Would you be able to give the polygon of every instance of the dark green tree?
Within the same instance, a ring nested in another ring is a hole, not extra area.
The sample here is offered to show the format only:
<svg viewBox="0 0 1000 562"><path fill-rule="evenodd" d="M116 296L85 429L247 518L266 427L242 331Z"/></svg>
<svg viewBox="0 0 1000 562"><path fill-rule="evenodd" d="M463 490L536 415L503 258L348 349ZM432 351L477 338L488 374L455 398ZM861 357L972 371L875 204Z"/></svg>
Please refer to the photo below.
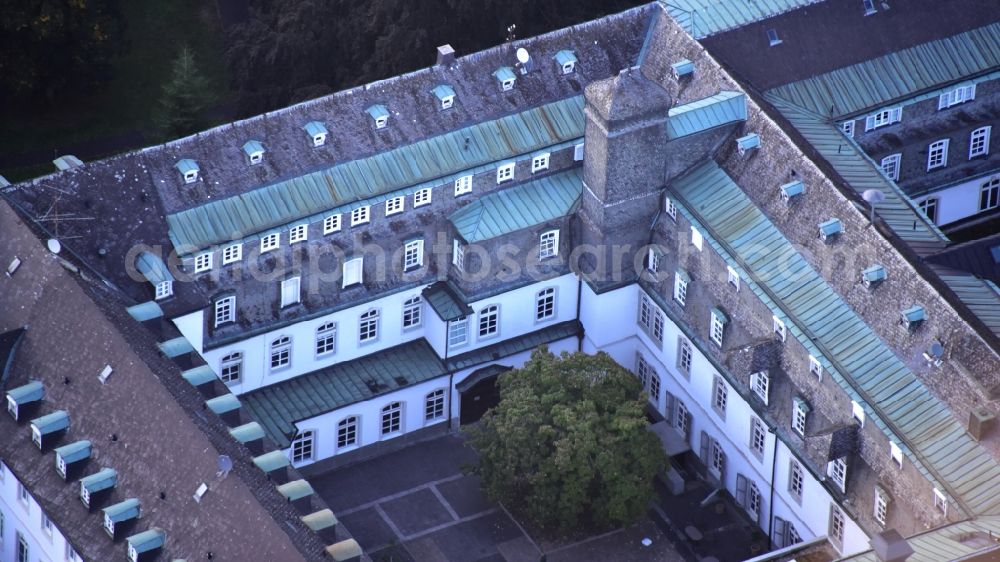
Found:
<svg viewBox="0 0 1000 562"><path fill-rule="evenodd" d="M192 52L187 46L183 46L173 62L170 78L163 86L163 94L159 101L158 123L168 138L183 136L199 130L204 123L203 115L206 109L213 101L207 78L200 72Z"/></svg>
<svg viewBox="0 0 1000 562"><path fill-rule="evenodd" d="M501 395L500 404L486 413L479 425L469 430L470 442L480 455L480 463L472 470L481 477L483 489L490 500L502 502L510 509L545 530L565 533L583 529L594 531L624 525L642 516L654 494L653 480L657 472L667 468L667 458L657 438L648 431L640 382L607 354L563 353L559 358L541 346L523 367L500 376L498 383Z"/></svg>

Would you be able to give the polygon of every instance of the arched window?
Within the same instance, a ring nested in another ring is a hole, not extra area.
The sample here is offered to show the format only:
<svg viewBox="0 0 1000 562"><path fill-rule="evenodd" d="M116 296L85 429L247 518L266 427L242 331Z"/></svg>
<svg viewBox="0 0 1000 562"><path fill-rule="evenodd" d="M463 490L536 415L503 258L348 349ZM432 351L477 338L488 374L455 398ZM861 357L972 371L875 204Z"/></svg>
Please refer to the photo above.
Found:
<svg viewBox="0 0 1000 562"><path fill-rule="evenodd" d="M402 428L401 423L401 418L402 406L401 402L391 402L382 409L381 424L381 435L385 436L394 433L400 432Z"/></svg>
<svg viewBox="0 0 1000 562"><path fill-rule="evenodd" d="M327 322L317 328L316 337L316 355L318 356L335 353L336 349L336 337L337 325L333 322Z"/></svg>
<svg viewBox="0 0 1000 562"><path fill-rule="evenodd" d="M221 361L220 377L223 382L229 384L240 382L242 372L243 356L242 352L237 351L224 356Z"/></svg>
<svg viewBox="0 0 1000 562"><path fill-rule="evenodd" d="M341 420L338 424L337 444L338 448L352 446L358 444L358 429L359 421L357 416L350 416Z"/></svg>
<svg viewBox="0 0 1000 562"><path fill-rule="evenodd" d="M289 367L291 362L291 338L288 336L281 336L271 342L270 359L270 368L273 371Z"/></svg>
<svg viewBox="0 0 1000 562"><path fill-rule="evenodd" d="M372 309L360 315L359 326L359 342L375 341L378 337L379 315L379 309Z"/></svg>
<svg viewBox="0 0 1000 562"><path fill-rule="evenodd" d="M416 295L404 302L403 309L403 328L405 329L418 327L421 323L421 317L422 299L420 295Z"/></svg>
<svg viewBox="0 0 1000 562"><path fill-rule="evenodd" d="M314 452L315 430L305 430L298 434L291 444L291 453L293 462L299 462L313 460Z"/></svg>
<svg viewBox="0 0 1000 562"><path fill-rule="evenodd" d="M426 396L425 405L425 421L430 421L439 419L445 416L445 389L439 389L432 392Z"/></svg>

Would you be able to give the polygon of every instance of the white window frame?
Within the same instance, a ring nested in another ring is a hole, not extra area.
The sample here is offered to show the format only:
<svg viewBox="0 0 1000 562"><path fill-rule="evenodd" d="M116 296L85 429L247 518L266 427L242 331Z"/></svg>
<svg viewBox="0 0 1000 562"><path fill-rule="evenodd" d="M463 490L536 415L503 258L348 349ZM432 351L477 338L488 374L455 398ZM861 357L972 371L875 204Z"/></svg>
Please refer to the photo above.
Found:
<svg viewBox="0 0 1000 562"><path fill-rule="evenodd" d="M447 95L440 98L441 105L441 109L448 109L452 107L454 103L455 95Z"/></svg>
<svg viewBox="0 0 1000 562"><path fill-rule="evenodd" d="M318 327L316 331L315 352L317 357L322 357L335 354L337 349L337 322L325 322Z"/></svg>
<svg viewBox="0 0 1000 562"><path fill-rule="evenodd" d="M774 314L772 317L772 323L773 333L779 335L781 341L785 342L787 335L787 331L785 323L781 320Z"/></svg>
<svg viewBox="0 0 1000 562"><path fill-rule="evenodd" d="M30 551L29 544L22 533L19 531L15 531L16 542L15 543L15 558L16 562L30 562Z"/></svg>
<svg viewBox="0 0 1000 562"><path fill-rule="evenodd" d="M583 161L585 153L584 149L585 143L580 142L574 146L574 161Z"/></svg>
<svg viewBox="0 0 1000 562"><path fill-rule="evenodd" d="M422 310L423 302L422 297L418 294L405 301L402 310L402 326L404 330L419 328L422 322Z"/></svg>
<svg viewBox="0 0 1000 562"><path fill-rule="evenodd" d="M876 487L874 496L873 517L880 525L884 526L886 523L888 509L889 499L882 491L880 488Z"/></svg>
<svg viewBox="0 0 1000 562"><path fill-rule="evenodd" d="M390 216L401 213L405 210L405 196L398 196L385 200L385 216Z"/></svg>
<svg viewBox="0 0 1000 562"><path fill-rule="evenodd" d="M867 116L865 120L865 132L869 131L901 121L901 117L902 107L896 107L881 110L873 114Z"/></svg>
<svg viewBox="0 0 1000 562"><path fill-rule="evenodd" d="M283 308L301 302L301 278L297 276L282 281L281 287L280 304L281 308Z"/></svg>
<svg viewBox="0 0 1000 562"><path fill-rule="evenodd" d="M841 457L828 462L827 473L833 483L836 484L841 492L846 492L846 480L847 470L846 457Z"/></svg>
<svg viewBox="0 0 1000 562"><path fill-rule="evenodd" d="M377 129L382 129L386 127L388 122L388 115L381 115L373 120L376 128Z"/></svg>
<svg viewBox="0 0 1000 562"><path fill-rule="evenodd" d="M978 156L988 155L991 132L991 126L985 126L974 130L970 134L969 153L968 157L970 160Z"/></svg>
<svg viewBox="0 0 1000 562"><path fill-rule="evenodd" d="M284 370L291 367L292 355L292 341L291 336L285 335L280 335L270 342L268 360L269 372L274 372Z"/></svg>
<svg viewBox="0 0 1000 562"><path fill-rule="evenodd" d="M769 374L765 371L759 371L761 372L752 373L750 377L750 388L758 398L762 400L765 405L767 405L769 400Z"/></svg>
<svg viewBox="0 0 1000 562"><path fill-rule="evenodd" d="M216 300L214 306L214 326L217 327L221 325L235 321L236 296L227 296Z"/></svg>
<svg viewBox="0 0 1000 562"><path fill-rule="evenodd" d="M405 273L419 268L423 266L424 250L424 241L421 239L408 241L404 245L404 251L402 268Z"/></svg>
<svg viewBox="0 0 1000 562"><path fill-rule="evenodd" d="M516 164L515 162L500 165L497 169L496 180L497 184L513 180Z"/></svg>
<svg viewBox="0 0 1000 562"><path fill-rule="evenodd" d="M759 460L762 460L766 447L767 438L766 440L767 430L763 423L756 416L751 416L750 449Z"/></svg>
<svg viewBox="0 0 1000 562"><path fill-rule="evenodd" d="M865 423L865 412L863 406L859 403L852 400L852 418L858 421L861 427L864 427Z"/></svg>
<svg viewBox="0 0 1000 562"><path fill-rule="evenodd" d="M515 82L515 78L509 78L501 81L501 87L502 91L509 91L513 89Z"/></svg>
<svg viewBox="0 0 1000 562"><path fill-rule="evenodd" d="M172 280L166 280L156 284L155 289L155 300L161 300L168 297L172 296Z"/></svg>
<svg viewBox="0 0 1000 562"><path fill-rule="evenodd" d="M741 282L740 276L738 272L731 266L727 266L728 283L734 287L736 291L739 291Z"/></svg>
<svg viewBox="0 0 1000 562"><path fill-rule="evenodd" d="M925 216L929 221L936 224L937 216L937 212L939 201L938 197L928 197L918 203L918 208Z"/></svg>
<svg viewBox="0 0 1000 562"><path fill-rule="evenodd" d="M710 445L709 449L710 453L710 464L709 469L716 477L721 479L725 470L725 466L726 456L720 442L714 438L710 438Z"/></svg>
<svg viewBox="0 0 1000 562"><path fill-rule="evenodd" d="M543 154L537 155L532 158L531 171L533 174L542 171L547 170L549 167L550 153L545 153Z"/></svg>
<svg viewBox="0 0 1000 562"><path fill-rule="evenodd" d="M795 458L791 458L789 462L789 469L788 492L797 502L801 504L803 498L804 488L804 472L801 464Z"/></svg>
<svg viewBox="0 0 1000 562"><path fill-rule="evenodd" d="M769 42L769 46L775 46L779 45L783 42L780 38L776 30L777 29L770 28L766 30L766 34Z"/></svg>
<svg viewBox="0 0 1000 562"><path fill-rule="evenodd" d="M896 443L890 440L890 458L895 465L901 470L903 466L903 453L901 447Z"/></svg>
<svg viewBox="0 0 1000 562"><path fill-rule="evenodd" d="M425 409L424 422L434 422L445 418L446 409L445 399L446 401L446 392L444 388L440 388L428 393L425 397Z"/></svg>
<svg viewBox="0 0 1000 562"><path fill-rule="evenodd" d="M370 220L370 206L366 205L353 209L351 212L351 226L356 226L368 223Z"/></svg>
<svg viewBox="0 0 1000 562"><path fill-rule="evenodd" d="M747 502L746 509L750 515L752 520L756 522L760 517L762 502L762 497L759 489L753 480L748 479Z"/></svg>
<svg viewBox="0 0 1000 562"><path fill-rule="evenodd" d="M939 99L938 110L946 109L965 102L974 100L976 85L972 84L958 87L952 90L943 93L939 95Z"/></svg>
<svg viewBox="0 0 1000 562"><path fill-rule="evenodd" d="M403 432L403 414L402 416L403 405L401 401L394 401L383 407L380 411L380 437L383 438L398 435Z"/></svg>
<svg viewBox="0 0 1000 562"><path fill-rule="evenodd" d="M798 401L793 402L792 418L791 425L792 430L801 437L805 437L806 424L809 410L806 402L800 398Z"/></svg>
<svg viewBox="0 0 1000 562"><path fill-rule="evenodd" d="M371 308L360 315L358 321L358 337L359 343L364 344L378 341L380 332L380 310L377 308Z"/></svg>
<svg viewBox="0 0 1000 562"><path fill-rule="evenodd" d="M659 272L660 252L656 248L650 247L647 253L647 262L646 267L648 271L655 274Z"/></svg>
<svg viewBox="0 0 1000 562"><path fill-rule="evenodd" d="M678 355L677 366L680 371L687 376L690 376L693 360L693 352L691 344L687 339L682 336L679 336L678 341Z"/></svg>
<svg viewBox="0 0 1000 562"><path fill-rule="evenodd" d="M933 495L934 507L943 515L947 515L948 507L948 503L947 498L938 488L934 487L933 490Z"/></svg>
<svg viewBox="0 0 1000 562"><path fill-rule="evenodd" d="M479 340L493 338L499 336L500 324L500 308L498 304L491 304L483 307L478 314L477 332Z"/></svg>
<svg viewBox="0 0 1000 562"><path fill-rule="evenodd" d="M290 446L290 451L291 461L295 464L314 460L315 454L315 448L316 430L311 429L301 431L294 439Z"/></svg>
<svg viewBox="0 0 1000 562"><path fill-rule="evenodd" d="M679 272L675 272L675 275L673 291L673 298L681 307L685 306L688 286L688 282L684 280Z"/></svg>
<svg viewBox="0 0 1000 562"><path fill-rule="evenodd" d="M213 259L213 252L206 252L196 256L194 262L194 272L198 273L210 270L212 269Z"/></svg>
<svg viewBox="0 0 1000 562"><path fill-rule="evenodd" d="M308 224L293 226L289 231L289 243L292 244L307 241L308 237Z"/></svg>
<svg viewBox="0 0 1000 562"><path fill-rule="evenodd" d="M982 183L979 190L979 211L981 212L997 208L1000 204L1000 176L996 176Z"/></svg>
<svg viewBox="0 0 1000 562"><path fill-rule="evenodd" d="M556 295L556 291L555 287L547 287L537 292L535 298L535 318L536 322L542 322L554 319L556 310L555 303Z"/></svg>
<svg viewBox="0 0 1000 562"><path fill-rule="evenodd" d="M457 196L463 195L471 192L473 185L473 175L466 175L456 179L454 183L454 195Z"/></svg>
<svg viewBox="0 0 1000 562"><path fill-rule="evenodd" d="M337 451L355 447L359 444L359 438L360 434L359 427L359 417L355 415L350 415L338 421L337 426Z"/></svg>
<svg viewBox="0 0 1000 562"><path fill-rule="evenodd" d="M464 245L460 243L458 239L453 239L453 249L452 262L460 271L464 271L465 261L465 249Z"/></svg>
<svg viewBox="0 0 1000 562"><path fill-rule="evenodd" d="M934 169L946 167L948 160L948 151L950 143L950 139L941 139L932 143L928 147L927 172Z"/></svg>
<svg viewBox="0 0 1000 562"><path fill-rule="evenodd" d="M557 256L559 252L559 229L543 232L539 237L539 260Z"/></svg>
<svg viewBox="0 0 1000 562"><path fill-rule="evenodd" d="M691 429L691 414L685 403L679 399L675 399L675 403L674 416L672 422L675 428L684 439L685 443L688 441Z"/></svg>
<svg viewBox="0 0 1000 562"><path fill-rule="evenodd" d="M225 247L222 252L222 263L225 265L240 261L242 258L242 243L237 243Z"/></svg>
<svg viewBox="0 0 1000 562"><path fill-rule="evenodd" d="M667 215L676 222L677 218L677 208L673 200L669 197L665 197L664 209Z"/></svg>
<svg viewBox="0 0 1000 562"><path fill-rule="evenodd" d="M363 257L359 257L347 260L343 264L343 271L342 288L363 283Z"/></svg>
<svg viewBox="0 0 1000 562"><path fill-rule="evenodd" d="M226 384L237 384L242 380L243 364L243 355L242 351L234 351L222 357L220 361L220 373L219 378Z"/></svg>
<svg viewBox="0 0 1000 562"><path fill-rule="evenodd" d="M703 246L703 235L695 226L691 226L691 239L693 246L702 252Z"/></svg>
<svg viewBox="0 0 1000 562"><path fill-rule="evenodd" d="M413 207L415 208L432 203L432 188L424 188L418 190L414 192L413 197Z"/></svg>
<svg viewBox="0 0 1000 562"><path fill-rule="evenodd" d="M278 249L280 246L280 233L273 233L261 237L260 242L260 253L264 253Z"/></svg>
<svg viewBox="0 0 1000 562"><path fill-rule="evenodd" d="M713 383L712 396L712 409L724 419L728 402L728 385L719 375L715 375Z"/></svg>
<svg viewBox="0 0 1000 562"><path fill-rule="evenodd" d="M809 357L809 367L810 373L816 376L820 380L822 380L823 369L819 359L810 354Z"/></svg>
<svg viewBox="0 0 1000 562"><path fill-rule="evenodd" d="M895 154L884 157L881 161L881 169L888 178L894 181L898 181L901 161L901 154Z"/></svg>
<svg viewBox="0 0 1000 562"><path fill-rule="evenodd" d="M448 321L448 346L449 350L467 345L469 342L469 315L462 318Z"/></svg>
<svg viewBox="0 0 1000 562"><path fill-rule="evenodd" d="M841 123L841 130L847 137L852 138L854 137L855 125L855 120L851 119L852 120L845 121Z"/></svg>
<svg viewBox="0 0 1000 562"><path fill-rule="evenodd" d="M725 321L712 311L710 315L711 316L710 325L710 338L713 342L721 347L722 345L725 332Z"/></svg>
<svg viewBox="0 0 1000 562"><path fill-rule="evenodd" d="M324 218L324 235L329 234L340 231L342 226L340 214L334 214Z"/></svg>

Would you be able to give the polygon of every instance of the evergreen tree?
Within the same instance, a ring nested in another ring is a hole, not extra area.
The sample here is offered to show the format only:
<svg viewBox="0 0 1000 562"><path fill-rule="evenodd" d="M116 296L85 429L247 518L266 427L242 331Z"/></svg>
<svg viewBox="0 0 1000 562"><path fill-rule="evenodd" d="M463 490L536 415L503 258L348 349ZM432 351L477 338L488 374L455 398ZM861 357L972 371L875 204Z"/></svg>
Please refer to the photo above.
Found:
<svg viewBox="0 0 1000 562"><path fill-rule="evenodd" d="M654 494L653 477L667 466L667 458L658 439L647 428L648 422L643 412L646 401L638 380L606 354L564 353L558 358L542 346L523 367L500 376L501 401L485 415L479 425L469 430L470 442L480 455L480 464L472 470L481 477L485 494L543 529L564 533L581 530L601 530L627 524L642 516Z"/></svg>
<svg viewBox="0 0 1000 562"><path fill-rule="evenodd" d="M183 46L173 63L170 79L163 85L163 94L160 100L158 122L167 138L174 138L192 133L201 128L205 109L213 102L207 78L198 69L193 53L187 46Z"/></svg>

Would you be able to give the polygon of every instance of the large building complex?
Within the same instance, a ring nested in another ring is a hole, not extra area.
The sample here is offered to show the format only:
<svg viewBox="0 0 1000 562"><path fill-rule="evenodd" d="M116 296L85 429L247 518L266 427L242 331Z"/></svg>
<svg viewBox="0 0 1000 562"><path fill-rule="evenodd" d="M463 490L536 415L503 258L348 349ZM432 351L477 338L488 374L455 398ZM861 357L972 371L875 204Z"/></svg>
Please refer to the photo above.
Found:
<svg viewBox="0 0 1000 562"><path fill-rule="evenodd" d="M244 552L274 552L274 559L313 559L347 532L328 534L334 519L297 474L357 461L476 420L497 400L495 380L544 344L554 351L607 352L644 382L651 417L670 426L680 444L677 459L729 493L787 558L803 543L829 557L884 556L907 537L960 524L969 528L908 541L920 556L935 548L957 558L995 545L982 539L1000 515L1000 438L993 429L1000 390L1000 291L981 274L932 261L951 247L938 225L972 214L956 201L996 172L988 131L999 104L993 81L1000 66L996 23L957 17L932 35L902 34L907 45L876 45L810 69L791 52L781 64L741 58L740 44L768 53L783 46L809 15L854 26L843 1L774 3L770 11L709 2L653 3L605 18L466 56L441 46L434 66L142 150L89 164L63 158L59 173L2 189L14 212L0 207L1 226L18 242L0 250L10 277L0 279L0 349L13 358L1 384L12 413L0 423L14 438L3 444L2 553L17 561L22 537L33 559L65 559L45 543L45 520L66 537L51 541L93 560L139 559L146 544L163 558L245 559ZM118 549L74 497L106 476L112 481L103 521L144 509L138 537ZM868 87L894 68L917 68L937 50L976 61L953 72L936 65L896 90ZM78 474L66 474L61 459L85 449L92 458ZM945 165L916 166L945 137ZM885 9L857 1L855 19L873 22ZM935 14L931 7L898 16L903 27ZM246 536L212 532L212 524L254 530ZM223 454L240 477L213 474ZM971 154L983 126L986 152ZM153 461L185 464L180 475ZM894 174L884 162L899 153ZM25 493L36 508L18 506Z"/></svg>

